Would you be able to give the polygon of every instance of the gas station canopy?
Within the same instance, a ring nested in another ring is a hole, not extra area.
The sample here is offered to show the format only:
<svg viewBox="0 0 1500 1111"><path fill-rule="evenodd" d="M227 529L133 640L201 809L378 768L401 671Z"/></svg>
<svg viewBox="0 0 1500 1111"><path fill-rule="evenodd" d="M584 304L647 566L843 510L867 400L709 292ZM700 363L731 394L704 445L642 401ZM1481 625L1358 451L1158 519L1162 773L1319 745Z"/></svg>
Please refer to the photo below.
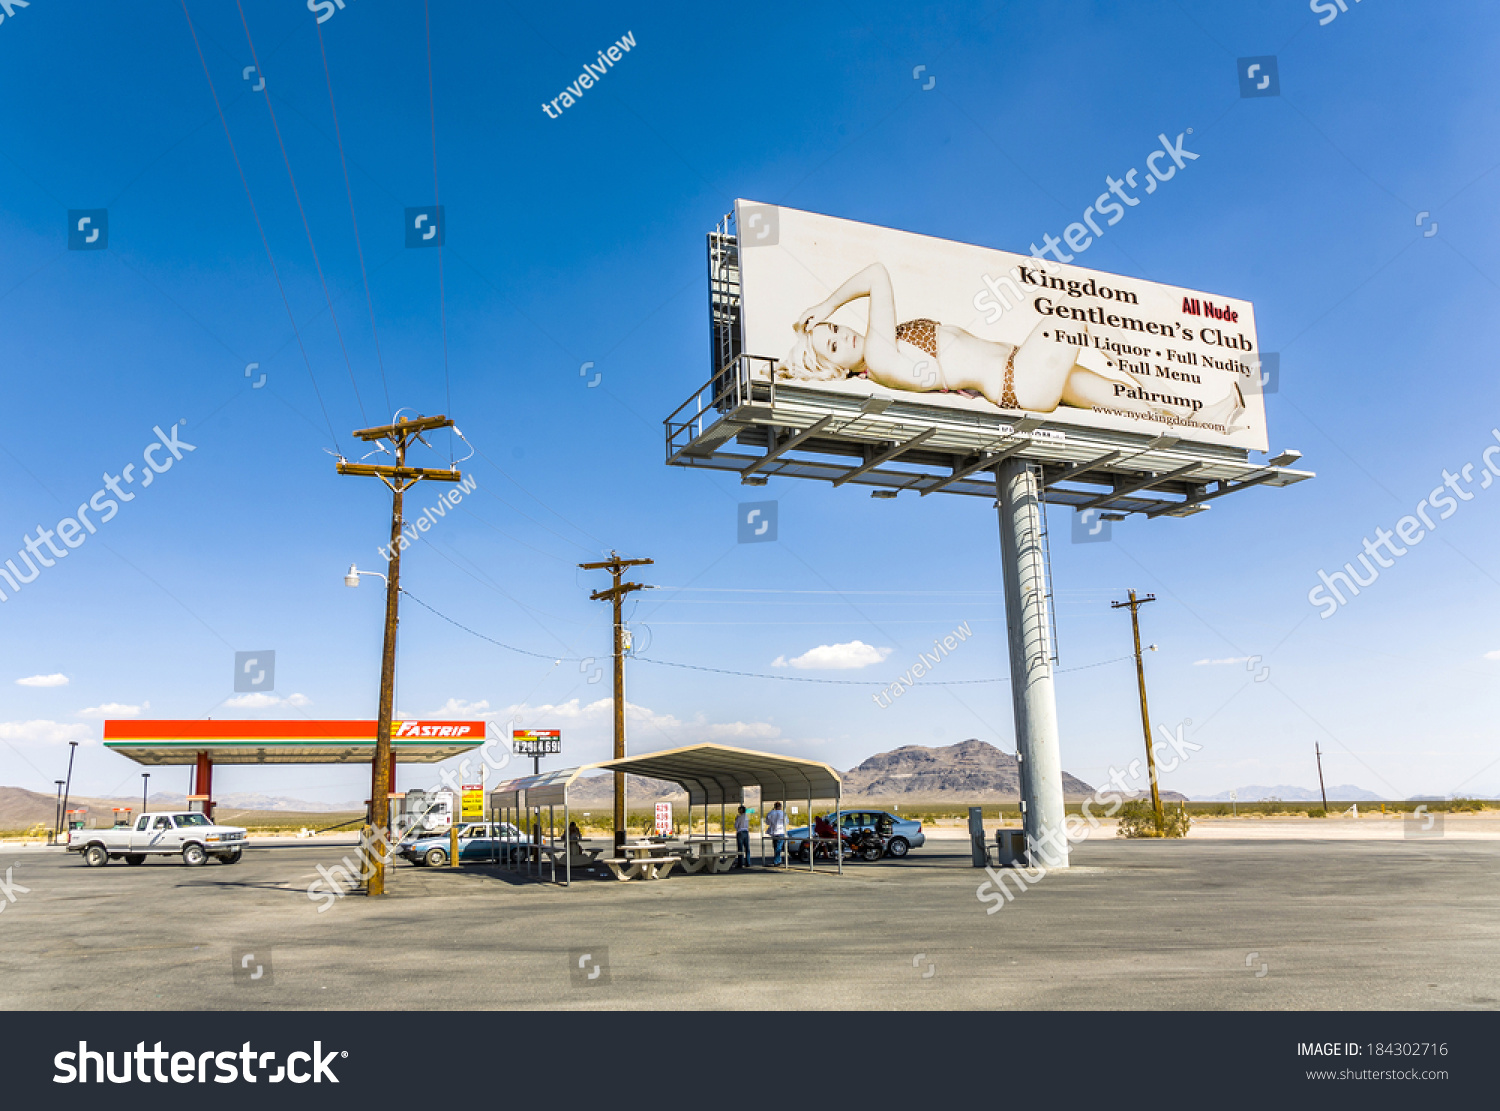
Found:
<svg viewBox="0 0 1500 1111"><path fill-rule="evenodd" d="M107 720L104 725L104 747L144 765L195 765L203 753L213 765L321 764L369 764L374 754L378 722L372 720ZM485 742L485 721L396 721L392 723L392 752L397 763L434 763L471 751Z"/></svg>

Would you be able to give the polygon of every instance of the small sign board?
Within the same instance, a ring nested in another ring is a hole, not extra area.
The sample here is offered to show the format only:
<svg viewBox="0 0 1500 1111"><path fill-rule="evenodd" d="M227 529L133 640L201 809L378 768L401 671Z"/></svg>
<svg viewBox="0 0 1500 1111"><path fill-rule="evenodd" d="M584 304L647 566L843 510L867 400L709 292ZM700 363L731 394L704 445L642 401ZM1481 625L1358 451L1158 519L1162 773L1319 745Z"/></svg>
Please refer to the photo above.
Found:
<svg viewBox="0 0 1500 1111"><path fill-rule="evenodd" d="M655 833L665 835L672 833L673 819L672 803L668 802L658 802L655 807Z"/></svg>
<svg viewBox="0 0 1500 1111"><path fill-rule="evenodd" d="M536 756L561 753L561 730L513 730L513 749L517 754L525 756Z"/></svg>
<svg viewBox="0 0 1500 1111"><path fill-rule="evenodd" d="M482 784L468 784L461 787L461 821L482 820L484 816L484 790Z"/></svg>

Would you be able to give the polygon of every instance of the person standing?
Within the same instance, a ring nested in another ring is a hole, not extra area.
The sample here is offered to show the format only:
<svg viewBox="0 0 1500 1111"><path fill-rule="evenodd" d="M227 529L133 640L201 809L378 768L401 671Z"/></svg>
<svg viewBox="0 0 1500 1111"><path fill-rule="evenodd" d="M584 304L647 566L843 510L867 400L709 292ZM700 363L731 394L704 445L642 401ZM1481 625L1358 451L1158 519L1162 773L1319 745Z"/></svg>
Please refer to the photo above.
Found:
<svg viewBox="0 0 1500 1111"><path fill-rule="evenodd" d="M739 854L735 866L740 868L747 867L750 862L750 842L749 821L746 807L742 805L738 809L735 824L737 850Z"/></svg>
<svg viewBox="0 0 1500 1111"><path fill-rule="evenodd" d="M766 830L772 839L774 852L772 866L779 867L783 865L783 854L786 838L787 822L782 802L778 801L766 817Z"/></svg>

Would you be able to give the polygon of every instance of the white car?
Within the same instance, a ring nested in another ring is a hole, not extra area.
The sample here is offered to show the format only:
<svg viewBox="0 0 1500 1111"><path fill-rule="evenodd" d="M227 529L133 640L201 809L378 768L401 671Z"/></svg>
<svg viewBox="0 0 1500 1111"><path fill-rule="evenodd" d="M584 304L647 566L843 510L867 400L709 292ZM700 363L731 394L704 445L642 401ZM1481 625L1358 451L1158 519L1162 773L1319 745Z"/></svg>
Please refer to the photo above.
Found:
<svg viewBox="0 0 1500 1111"><path fill-rule="evenodd" d="M109 829L72 831L67 851L81 853L87 865L97 867L122 858L130 865L142 865L148 856L180 855L185 865L199 866L212 857L226 864L238 863L242 855L246 836L245 828L216 825L204 814L197 812L143 813L133 826Z"/></svg>

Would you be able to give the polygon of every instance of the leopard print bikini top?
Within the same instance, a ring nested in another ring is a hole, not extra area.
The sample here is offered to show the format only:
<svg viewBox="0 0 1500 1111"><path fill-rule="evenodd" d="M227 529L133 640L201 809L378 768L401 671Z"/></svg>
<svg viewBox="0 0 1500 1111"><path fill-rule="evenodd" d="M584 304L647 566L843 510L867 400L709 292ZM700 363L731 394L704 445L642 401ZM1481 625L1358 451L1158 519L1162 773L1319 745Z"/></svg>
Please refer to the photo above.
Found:
<svg viewBox="0 0 1500 1111"><path fill-rule="evenodd" d="M899 324L895 330L896 340L909 342L925 352L933 358L937 358L937 346L936 333L939 323L930 319L921 318Z"/></svg>

